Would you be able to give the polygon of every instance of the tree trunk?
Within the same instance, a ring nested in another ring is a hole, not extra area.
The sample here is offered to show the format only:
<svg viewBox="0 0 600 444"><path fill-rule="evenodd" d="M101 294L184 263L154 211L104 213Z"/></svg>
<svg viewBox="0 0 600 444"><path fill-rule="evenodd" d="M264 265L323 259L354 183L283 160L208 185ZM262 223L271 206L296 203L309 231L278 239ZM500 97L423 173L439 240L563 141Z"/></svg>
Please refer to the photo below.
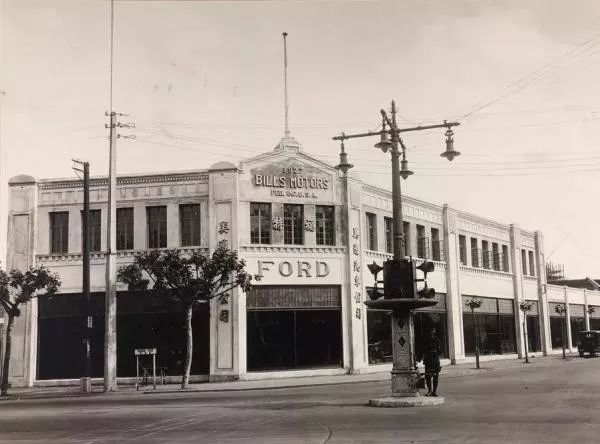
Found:
<svg viewBox="0 0 600 444"><path fill-rule="evenodd" d="M8 386L9 369L11 350L11 340L12 332L15 316L9 314L6 332L5 348L4 353L4 359L2 373L2 380L0 384L0 396L7 396Z"/></svg>
<svg viewBox="0 0 600 444"><path fill-rule="evenodd" d="M186 321L187 341L186 354L184 368L184 373L182 381L181 389L186 389L188 385L189 381L191 368L193 349L193 340L192 321L193 305L190 304L186 309Z"/></svg>

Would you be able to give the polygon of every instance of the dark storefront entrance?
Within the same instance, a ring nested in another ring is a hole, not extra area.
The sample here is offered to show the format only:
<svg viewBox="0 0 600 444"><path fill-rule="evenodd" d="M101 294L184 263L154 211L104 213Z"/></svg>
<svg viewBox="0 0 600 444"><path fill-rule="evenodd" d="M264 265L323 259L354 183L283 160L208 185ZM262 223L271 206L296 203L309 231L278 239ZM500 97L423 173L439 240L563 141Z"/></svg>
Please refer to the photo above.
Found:
<svg viewBox="0 0 600 444"><path fill-rule="evenodd" d="M539 319L539 309L537 301L531 301L526 301L532 304L531 310L527 314L527 336L528 348L529 352L540 352L541 350L540 328Z"/></svg>
<svg viewBox="0 0 600 444"><path fill-rule="evenodd" d="M480 342L480 354L499 354L516 353L516 345L515 322L513 300L509 299L502 299L483 297L475 297L483 302L480 308L475 310L474 316L466 306L466 301L470 299L470 296L462 296L463 308L463 325L465 352L468 355L475 355L475 326L478 325Z"/></svg>
<svg viewBox="0 0 600 444"><path fill-rule="evenodd" d="M423 309L416 310L413 315L413 319L415 340L415 350L418 357L423 347L424 342L434 327L442 345L442 358L448 358L448 353L447 328L445 294L436 294L437 305ZM369 353L369 364L374 364L388 362L392 362L391 327L391 312L385 310L367 309L367 316L368 341ZM372 289L367 289L368 294Z"/></svg>
<svg viewBox="0 0 600 444"><path fill-rule="evenodd" d="M117 302L117 376L122 377L136 376L134 349L139 348L157 348L158 359L157 366L166 368L166 375L178 376L182 374L185 349L186 345L185 316L181 306L171 304L164 300L156 299L145 293L118 292ZM80 378L83 374L83 357L82 340L86 325L81 294L60 294L51 298L39 298L37 380ZM204 304L194 314L193 320L194 342L194 352L192 366L192 374L207 374L209 361L209 321L208 304ZM91 343L92 365L92 377L99 377L103 376L104 320L104 293L93 293L92 298L93 329Z"/></svg>
<svg viewBox="0 0 600 444"><path fill-rule="evenodd" d="M342 367L341 303L340 286L256 286L247 294L247 366L249 371L279 370L324 367Z"/></svg>
<svg viewBox="0 0 600 444"><path fill-rule="evenodd" d="M569 304L570 325L571 329L571 347L577 347L577 344L579 336L579 332L586 330L585 325L584 304Z"/></svg>
<svg viewBox="0 0 600 444"><path fill-rule="evenodd" d="M564 307L565 304L561 303L549 302L548 305L548 309L550 320L550 324L551 344L553 349L562 348L563 342L562 338L563 330L564 328L565 347L568 347L566 340L567 335L565 322L565 318L556 312L556 307L560 305L560 306Z"/></svg>

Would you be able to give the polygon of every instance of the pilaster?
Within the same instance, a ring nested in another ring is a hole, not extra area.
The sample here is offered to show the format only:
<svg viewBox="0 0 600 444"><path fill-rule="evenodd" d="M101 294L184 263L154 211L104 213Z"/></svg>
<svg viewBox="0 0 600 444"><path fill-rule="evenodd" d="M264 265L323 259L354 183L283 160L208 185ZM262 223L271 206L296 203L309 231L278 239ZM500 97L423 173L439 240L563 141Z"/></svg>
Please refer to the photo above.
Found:
<svg viewBox="0 0 600 444"><path fill-rule="evenodd" d="M545 356L552 350L550 328L550 320L548 308L547 289L544 248L544 238L542 233L537 230L534 234L536 262L536 267L539 315L540 323L539 328L543 354Z"/></svg>
<svg viewBox="0 0 600 444"><path fill-rule="evenodd" d="M590 330L590 316L588 310L588 306L587 289L583 288L584 296L584 310L585 328L586 330Z"/></svg>
<svg viewBox="0 0 600 444"><path fill-rule="evenodd" d="M363 260L366 247L366 231L365 214L362 210L360 185L347 178L342 179L346 182L346 197L347 219L348 223L346 228L347 250L347 264L345 268L345 282L344 291L345 295L342 299L342 312L345 319L344 344L344 364L348 366L351 373L360 373L361 369L368 367L367 307L363 304L368 297L366 290L367 283L363 281L362 267L366 265Z"/></svg>
<svg viewBox="0 0 600 444"><path fill-rule="evenodd" d="M564 285L563 289L564 295L564 302L566 309L566 320L565 318L566 325L567 339L566 337L567 343L565 347L569 351L572 347L572 334L570 320L570 307L568 299L568 287Z"/></svg>
<svg viewBox="0 0 600 444"><path fill-rule="evenodd" d="M453 363L465 357L464 350L462 315L463 310L459 278L459 263L460 259L458 255L459 250L457 224L457 212L444 204L442 213L444 254L446 261L446 297L447 309L449 349L450 358Z"/></svg>
<svg viewBox="0 0 600 444"><path fill-rule="evenodd" d="M35 179L29 176L18 176L9 180L8 199L8 236L6 266L7 271L16 269L24 271L35 264L35 239L37 211L37 185ZM9 383L13 386L32 386L35 379L37 348L37 300L34 300L21 307L21 314L15 321L12 337L12 345L11 360L9 370Z"/></svg>
<svg viewBox="0 0 600 444"><path fill-rule="evenodd" d="M521 234L519 226L515 224L510 224L510 251L513 273L512 272L513 282L513 293L514 297L513 302L513 309L514 313L518 356L522 358L525 352L525 345L523 323L524 317L519 305L524 300L523 285L523 281L520 252L521 238Z"/></svg>
<svg viewBox="0 0 600 444"><path fill-rule="evenodd" d="M210 305L210 357L209 380L218 381L238 379L240 372L240 365L239 360L240 352L241 338L240 324L245 325L245 311L241 314L239 300L242 296L240 290L236 289L226 296L211 300ZM226 163L218 163L209 170L209 200L208 205L209 219L208 228L209 254L223 242L230 249L237 250L238 237L233 234L238 230L236 209L238 197L238 176L237 169L234 165ZM244 321L240 323L240 316L244 316Z"/></svg>

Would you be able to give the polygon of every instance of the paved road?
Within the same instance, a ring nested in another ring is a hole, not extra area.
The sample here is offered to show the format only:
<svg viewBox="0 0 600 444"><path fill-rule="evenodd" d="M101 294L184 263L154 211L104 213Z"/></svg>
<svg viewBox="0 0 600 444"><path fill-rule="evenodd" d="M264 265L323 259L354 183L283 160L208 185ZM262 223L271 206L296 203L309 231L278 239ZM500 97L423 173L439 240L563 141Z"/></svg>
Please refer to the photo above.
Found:
<svg viewBox="0 0 600 444"><path fill-rule="evenodd" d="M575 359L544 368L511 369L493 373L482 370L480 375L448 378L442 382L441 391L446 398L446 404L436 407L401 409L372 408L365 405L369 398L388 395L388 383L367 383L220 393L138 394L134 393L48 400L0 401L0 442L43 443L332 443L600 443L600 358L583 360Z"/></svg>

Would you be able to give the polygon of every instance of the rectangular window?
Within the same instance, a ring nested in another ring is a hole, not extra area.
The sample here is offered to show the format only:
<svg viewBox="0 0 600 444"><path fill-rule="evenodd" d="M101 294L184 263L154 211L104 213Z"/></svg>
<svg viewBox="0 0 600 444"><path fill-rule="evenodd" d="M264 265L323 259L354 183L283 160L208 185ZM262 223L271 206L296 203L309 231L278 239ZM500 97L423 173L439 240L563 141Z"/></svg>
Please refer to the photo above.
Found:
<svg viewBox="0 0 600 444"><path fill-rule="evenodd" d="M476 238L472 238L470 239L471 247L471 255L472 267L480 267L480 261L479 256L480 256L479 252L478 243Z"/></svg>
<svg viewBox="0 0 600 444"><path fill-rule="evenodd" d="M317 245L335 245L335 210L333 206L316 206L315 214L316 218L316 241Z"/></svg>
<svg viewBox="0 0 600 444"><path fill-rule="evenodd" d="M179 205L180 215L181 246L200 246L200 204L184 204L186 205Z"/></svg>
<svg viewBox="0 0 600 444"><path fill-rule="evenodd" d="M506 245L502 245L502 262L503 266L502 270L505 272L509 272L509 263L508 250L508 246Z"/></svg>
<svg viewBox="0 0 600 444"><path fill-rule="evenodd" d="M534 255L532 251L529 251L528 254L529 260L529 264L530 276L536 276L535 269Z"/></svg>
<svg viewBox="0 0 600 444"><path fill-rule="evenodd" d="M410 234L411 230L410 229L410 224L409 222L403 221L403 231L404 237L405 253L406 257L411 255L410 240Z"/></svg>
<svg viewBox="0 0 600 444"><path fill-rule="evenodd" d="M428 239L425 235L425 227L421 225L417 225L417 257L422 258L428 258Z"/></svg>
<svg viewBox="0 0 600 444"><path fill-rule="evenodd" d="M89 252L97 252L101 250L101 210L97 209L98 210L89 210L89 219L88 223L89 227Z"/></svg>
<svg viewBox="0 0 600 444"><path fill-rule="evenodd" d="M491 264L489 252L489 245L488 241L482 240L482 244L483 268L487 269L491 269Z"/></svg>
<svg viewBox="0 0 600 444"><path fill-rule="evenodd" d="M271 203L251 203L250 205L251 243L260 244L271 244Z"/></svg>
<svg viewBox="0 0 600 444"><path fill-rule="evenodd" d="M302 245L304 242L303 236L304 232L303 205L289 204L284 204L284 243L287 244Z"/></svg>
<svg viewBox="0 0 600 444"><path fill-rule="evenodd" d="M148 248L165 248L167 245L167 211L166 206L154 206L152 207L147 207L147 222L148 244Z"/></svg>
<svg viewBox="0 0 600 444"><path fill-rule="evenodd" d="M431 228L432 254L432 259L436 261L440 261L441 259L441 248L439 234L439 229L435 228Z"/></svg>
<svg viewBox="0 0 600 444"><path fill-rule="evenodd" d="M69 212L49 212L50 222L50 253L68 253L68 232Z"/></svg>
<svg viewBox="0 0 600 444"><path fill-rule="evenodd" d="M467 265L466 238L464 235L459 235L459 254L460 264L463 265Z"/></svg>
<svg viewBox="0 0 600 444"><path fill-rule="evenodd" d="M522 273L523 275L527 275L527 255L525 250L523 249L521 249L522 263Z"/></svg>
<svg viewBox="0 0 600 444"><path fill-rule="evenodd" d="M386 248L386 253L393 253L393 220L392 218L384 217Z"/></svg>
<svg viewBox="0 0 600 444"><path fill-rule="evenodd" d="M116 241L117 243L117 250L132 250L134 246L133 229L134 231L133 216L133 208L118 208L116 213L117 227Z"/></svg>
<svg viewBox="0 0 600 444"><path fill-rule="evenodd" d="M499 249L499 247L497 243L493 242L492 245L493 270L499 271L500 269L501 259Z"/></svg>
<svg viewBox="0 0 600 444"><path fill-rule="evenodd" d="M376 219L376 215L371 213L366 213L367 231L367 249L374 251L377 251L377 234Z"/></svg>

